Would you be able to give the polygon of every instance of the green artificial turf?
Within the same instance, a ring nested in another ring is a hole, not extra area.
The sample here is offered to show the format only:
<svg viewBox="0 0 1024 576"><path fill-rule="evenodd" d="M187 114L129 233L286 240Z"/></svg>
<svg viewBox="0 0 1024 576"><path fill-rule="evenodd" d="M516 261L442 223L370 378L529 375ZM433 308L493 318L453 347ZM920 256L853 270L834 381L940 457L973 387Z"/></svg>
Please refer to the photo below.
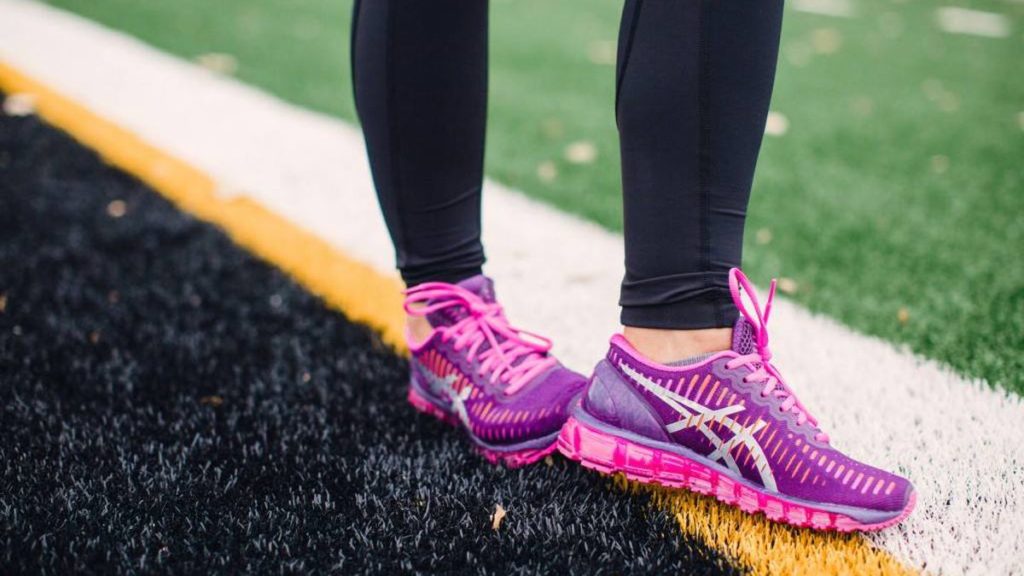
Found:
<svg viewBox="0 0 1024 576"><path fill-rule="evenodd" d="M769 275L784 276L792 298L866 333L909 345L914 351L945 362L962 372L1024 393L1024 139L1024 77L1020 68L1024 45L1024 5L1003 0L970 1L970 8L998 12L1011 20L1008 39L953 35L940 31L934 13L940 1L861 0L851 18L837 18L788 10L773 108L788 119L788 132L765 140L750 211L745 268L763 286ZM491 94L487 170L491 177L613 229L621 228L617 139L612 113L613 57L621 0L493 0ZM54 4L80 13L189 59L211 52L228 53L238 60L237 77L301 105L354 120L348 65L349 0L49 0ZM568 144L586 140L598 149L595 162L574 165L564 157Z"/></svg>

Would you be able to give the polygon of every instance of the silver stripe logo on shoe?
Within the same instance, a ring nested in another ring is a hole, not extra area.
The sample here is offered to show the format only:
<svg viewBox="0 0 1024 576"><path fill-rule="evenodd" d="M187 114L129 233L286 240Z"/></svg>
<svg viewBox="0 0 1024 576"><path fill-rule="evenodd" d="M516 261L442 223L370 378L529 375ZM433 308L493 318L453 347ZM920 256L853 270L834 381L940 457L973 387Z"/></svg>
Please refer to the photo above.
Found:
<svg viewBox="0 0 1024 576"><path fill-rule="evenodd" d="M418 360L414 358L412 363L420 373L428 382L432 393L447 396L459 418L465 426L471 427L468 413L465 404L471 392L471 386L465 386L461 392L456 392L454 388L454 384L457 379L457 375L453 373L442 378L431 371Z"/></svg>
<svg viewBox="0 0 1024 576"><path fill-rule="evenodd" d="M671 433L690 428L695 428L707 438L716 449L706 456L710 460L723 462L730 470L742 477L739 468L730 451L738 444L743 444L755 457L762 484L767 490L778 491L775 479L764 452L753 436L768 424L760 419L745 427L729 416L745 411L744 405L732 405L716 409L709 408L671 391L659 385L621 360L618 365L622 371L640 385L663 401L680 415L680 419L665 427ZM708 427L707 423L714 419L734 434L727 442Z"/></svg>

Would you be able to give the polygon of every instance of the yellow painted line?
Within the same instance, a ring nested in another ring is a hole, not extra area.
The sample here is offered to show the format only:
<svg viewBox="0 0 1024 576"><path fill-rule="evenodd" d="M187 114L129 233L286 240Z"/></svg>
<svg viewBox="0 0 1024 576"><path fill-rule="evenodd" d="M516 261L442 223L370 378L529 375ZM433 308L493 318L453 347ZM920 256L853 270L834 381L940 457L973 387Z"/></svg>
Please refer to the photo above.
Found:
<svg viewBox="0 0 1024 576"><path fill-rule="evenodd" d="M0 90L10 94L22 93L32 95L39 115L98 153L111 164L136 177L186 211L223 229L236 243L290 274L304 287L353 320L374 327L386 342L404 354L403 319L399 282L350 257L249 198L220 198L214 178L162 151L0 61ZM619 477L615 482L624 490L652 494L655 505L673 514L684 534L705 543L731 561L757 575L914 574L883 550L874 547L860 535L824 534L775 524L760 516L751 516L709 497L629 483Z"/></svg>
<svg viewBox="0 0 1024 576"><path fill-rule="evenodd" d="M342 253L319 238L247 197L224 198L217 194L217 183L201 171L143 141L133 134L113 124L6 64L0 61L0 89L9 94L24 93L33 96L38 115L98 153L110 164L136 177L186 211L223 229L236 243L288 273L307 289L354 321L369 325L378 331L384 341L400 351L405 351L403 332L404 318L401 307L401 285L398 279L380 274L369 266Z"/></svg>
<svg viewBox="0 0 1024 576"><path fill-rule="evenodd" d="M699 541L757 575L787 576L794 575L824 576L839 575L915 575L916 571L905 566L883 549L874 546L860 534L843 534L795 528L771 522L762 515L751 515L706 496L626 481L623 477L616 477L616 485L630 492L647 493L653 497L654 505L665 509L674 516L683 533Z"/></svg>

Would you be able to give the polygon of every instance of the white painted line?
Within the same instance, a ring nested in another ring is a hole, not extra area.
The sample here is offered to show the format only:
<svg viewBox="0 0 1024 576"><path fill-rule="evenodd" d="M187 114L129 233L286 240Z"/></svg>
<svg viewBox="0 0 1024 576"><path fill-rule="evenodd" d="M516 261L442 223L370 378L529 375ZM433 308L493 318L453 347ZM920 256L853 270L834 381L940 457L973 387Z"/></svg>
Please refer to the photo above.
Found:
<svg viewBox="0 0 1024 576"><path fill-rule="evenodd" d="M936 17L939 27L946 32L996 38L1003 38L1010 35L1011 27L1010 21L1007 17L997 13L987 12L957 7L941 7L936 12Z"/></svg>
<svg viewBox="0 0 1024 576"><path fill-rule="evenodd" d="M792 0L791 5L796 11L836 17L849 17L853 15L854 9L851 0Z"/></svg>
<svg viewBox="0 0 1024 576"><path fill-rule="evenodd" d="M19 0L0 0L0 58L160 147L205 170L223 184L223 194L246 194L384 272L392 269L392 252L376 204L359 133L346 123L291 106L264 93L169 56L128 37L38 3ZM1021 398L993 390L981 382L968 381L934 362L923 360L782 300L773 315L772 340L780 365L839 446L880 466L893 468L913 478L920 492L918 509L905 524L869 538L912 565L934 572L1003 574L1024 571L1024 403ZM560 356L571 366L586 371L605 350L607 336L617 329L617 293L623 259L622 238L488 181L484 215L490 274L497 279L499 292L515 323L554 336Z"/></svg>

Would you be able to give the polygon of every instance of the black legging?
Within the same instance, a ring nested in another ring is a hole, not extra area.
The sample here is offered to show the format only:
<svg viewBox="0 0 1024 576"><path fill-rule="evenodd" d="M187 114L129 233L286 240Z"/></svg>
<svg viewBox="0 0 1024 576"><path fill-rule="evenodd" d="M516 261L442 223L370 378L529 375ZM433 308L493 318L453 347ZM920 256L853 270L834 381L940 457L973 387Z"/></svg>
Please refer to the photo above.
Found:
<svg viewBox="0 0 1024 576"><path fill-rule="evenodd" d="M622 323L629 326L686 329L730 326L737 314L728 295L728 268L740 265L745 214L773 84L782 16L782 0L626 0L620 30L616 90L616 111L621 143L626 269L621 291ZM356 99L380 202L396 250L398 267L408 285L434 280L454 282L479 273L485 258L480 239L480 190L482 185L487 95L488 6L485 0L356 0L353 29L353 71Z"/></svg>

